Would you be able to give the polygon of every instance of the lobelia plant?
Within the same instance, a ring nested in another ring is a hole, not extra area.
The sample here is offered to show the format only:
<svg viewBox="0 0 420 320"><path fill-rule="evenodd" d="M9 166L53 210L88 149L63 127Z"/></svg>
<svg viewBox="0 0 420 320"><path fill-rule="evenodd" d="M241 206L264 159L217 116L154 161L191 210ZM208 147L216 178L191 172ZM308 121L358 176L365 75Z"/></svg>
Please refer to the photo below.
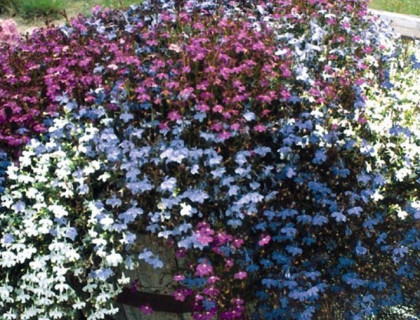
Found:
<svg viewBox="0 0 420 320"><path fill-rule="evenodd" d="M418 114L419 51L415 46L403 51L398 38L367 12L366 1L278 1L268 2L147 2L124 12L95 8L92 18L79 17L61 28L40 30L16 48L17 56L6 50L2 57L3 83L13 81L0 95L4 123L22 123L23 131L11 124L3 128L4 145L23 145L32 132L46 132L50 117L58 116L48 134L27 146L18 163L9 169L1 217L1 252L0 303L5 319L73 316L74 303L94 320L117 311L110 303L128 280L122 272L143 260L159 269L163 263L147 248L139 254L131 247L138 231L149 232L173 247L181 264L174 277L177 287L173 294L176 300L194 299L194 319L358 319L377 313L380 308L404 304L419 305L419 180L420 120ZM44 260L42 275L45 283L46 305L29 293L44 294L31 281L40 271L32 266ZM24 87L21 72L12 61L38 65ZM30 116L26 108L15 110L22 102L36 107ZM109 287L110 292L99 301L93 299ZM40 230L21 230L29 222ZM68 248L57 255L54 244ZM18 268L25 270L25 278L14 271ZM33 189L28 189L29 182L39 180ZM151 313L150 307L142 306L143 313ZM63 268L55 268L56 260Z"/></svg>
<svg viewBox="0 0 420 320"><path fill-rule="evenodd" d="M113 306L113 298L120 293L123 285L129 284L130 279L124 275L124 270L133 268L135 261L131 248L136 236L127 230L127 225L142 213L131 201L132 208L124 214L114 215L112 209L117 208L121 205L112 198L105 200L100 198L107 195L102 191L100 197L96 197L98 190L106 190L107 182L110 176L104 153L99 153L90 146L109 135L105 127L102 132L92 125L79 126L64 118L55 120L49 131L48 141L31 141L22 154L18 165L11 164L7 170L7 181L9 186L1 199L2 211L0 215L1 236L0 275L0 303L1 319L75 319L81 310L90 319L103 319L105 315L114 314L119 310Z"/></svg>

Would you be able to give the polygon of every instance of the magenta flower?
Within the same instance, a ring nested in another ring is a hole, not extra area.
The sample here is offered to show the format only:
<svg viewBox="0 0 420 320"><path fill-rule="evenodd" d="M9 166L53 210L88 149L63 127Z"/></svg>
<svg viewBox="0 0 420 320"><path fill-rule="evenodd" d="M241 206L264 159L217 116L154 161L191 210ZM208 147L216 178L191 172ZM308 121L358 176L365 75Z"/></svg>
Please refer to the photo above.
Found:
<svg viewBox="0 0 420 320"><path fill-rule="evenodd" d="M252 128L256 131L262 133L260 132L265 132L267 128L263 125L261 124L259 124L253 127L255 128Z"/></svg>
<svg viewBox="0 0 420 320"><path fill-rule="evenodd" d="M219 103L218 105L214 106L212 109L213 112L217 113L221 113L223 110L223 105L222 107Z"/></svg>
<svg viewBox="0 0 420 320"><path fill-rule="evenodd" d="M201 104L197 105L197 110L201 111L202 112L206 112L210 110L210 107L207 105L203 103L199 103Z"/></svg>
<svg viewBox="0 0 420 320"><path fill-rule="evenodd" d="M242 239L235 239L233 242L233 246L236 248L240 248L244 243L244 240Z"/></svg>
<svg viewBox="0 0 420 320"><path fill-rule="evenodd" d="M184 275L174 275L173 279L175 280L173 281L178 281L176 282L182 281L186 278L185 277Z"/></svg>
<svg viewBox="0 0 420 320"><path fill-rule="evenodd" d="M185 257L187 253L187 250L183 248L182 248L178 250L177 250L175 254L176 258L179 258L177 259Z"/></svg>
<svg viewBox="0 0 420 320"><path fill-rule="evenodd" d="M362 124L366 124L367 121L365 117L361 116L360 116L357 121L358 123L364 125Z"/></svg>
<svg viewBox="0 0 420 320"><path fill-rule="evenodd" d="M212 274L213 270L212 266L208 263L202 263L198 265L196 269L196 275L200 276L201 277Z"/></svg>
<svg viewBox="0 0 420 320"><path fill-rule="evenodd" d="M143 314L144 315L149 315L154 313L154 310L149 306L151 305L146 304L145 305L141 305L139 308L140 310Z"/></svg>
<svg viewBox="0 0 420 320"><path fill-rule="evenodd" d="M187 100L194 97L194 93L193 95L194 89L192 87L188 87L188 88L183 89L180 94L180 98L184 100ZM187 73L190 71L186 72Z"/></svg>
<svg viewBox="0 0 420 320"><path fill-rule="evenodd" d="M226 259L225 262L225 269L228 270L234 265L234 260L232 259Z"/></svg>
<svg viewBox="0 0 420 320"><path fill-rule="evenodd" d="M198 234L197 239L201 244L205 246L209 244L209 243L213 241L213 238L207 234L203 233L205 234Z"/></svg>
<svg viewBox="0 0 420 320"><path fill-rule="evenodd" d="M244 300L239 298L236 298L232 300L232 303L235 305L244 305L245 301Z"/></svg>
<svg viewBox="0 0 420 320"><path fill-rule="evenodd" d="M216 288L214 286L210 286L210 287L204 289L203 292L205 294L211 297L214 297L218 295L220 291Z"/></svg>
<svg viewBox="0 0 420 320"><path fill-rule="evenodd" d="M207 279L207 283L212 284L213 284L220 280L220 278L216 276L211 276Z"/></svg>
<svg viewBox="0 0 420 320"><path fill-rule="evenodd" d="M235 274L234 273L234 278L240 280L242 280L246 278L247 277L247 273L243 271L241 271L239 272Z"/></svg>
<svg viewBox="0 0 420 320"><path fill-rule="evenodd" d="M219 132L218 136L221 140L225 140L230 138L232 135L233 134L227 131L224 131L220 133Z"/></svg>
<svg viewBox="0 0 420 320"><path fill-rule="evenodd" d="M239 130L240 126L240 124L238 123L234 123L229 127L234 131L235 131Z"/></svg>
<svg viewBox="0 0 420 320"><path fill-rule="evenodd" d="M267 245L271 240L271 236L269 235L262 237L262 239L257 243L261 246Z"/></svg>
<svg viewBox="0 0 420 320"><path fill-rule="evenodd" d="M181 120L181 115L176 111L171 111L170 113L169 111L168 118L172 121L174 121Z"/></svg>
<svg viewBox="0 0 420 320"><path fill-rule="evenodd" d="M175 300L183 302L184 300L185 302L186 297L192 294L192 292L191 290L183 289L176 289L172 294Z"/></svg>

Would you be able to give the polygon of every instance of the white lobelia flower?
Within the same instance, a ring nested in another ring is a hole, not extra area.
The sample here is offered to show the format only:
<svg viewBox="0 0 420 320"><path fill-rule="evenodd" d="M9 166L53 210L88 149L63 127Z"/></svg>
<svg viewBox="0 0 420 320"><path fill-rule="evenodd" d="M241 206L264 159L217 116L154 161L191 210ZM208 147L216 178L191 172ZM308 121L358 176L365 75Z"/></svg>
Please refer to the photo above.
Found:
<svg viewBox="0 0 420 320"><path fill-rule="evenodd" d="M104 229L109 229L112 224L114 223L114 219L109 216L104 216L106 217L101 218L99 221L101 225L102 225Z"/></svg>
<svg viewBox="0 0 420 320"><path fill-rule="evenodd" d="M123 259L121 255L115 252L115 250L112 250L112 253L107 255L106 258L106 262L111 266L117 267L121 262L122 264Z"/></svg>
<svg viewBox="0 0 420 320"><path fill-rule="evenodd" d="M68 215L68 212L65 207L60 205L54 204L49 206L48 205L48 209L54 214L56 218L63 218L63 217Z"/></svg>
<svg viewBox="0 0 420 320"><path fill-rule="evenodd" d="M181 206L181 210L180 212L181 216L192 216L192 209L191 205L185 203L181 203L180 206Z"/></svg>
<svg viewBox="0 0 420 320"><path fill-rule="evenodd" d="M405 211L403 210L399 207L397 211L397 216L401 219L403 220L407 218L410 215Z"/></svg>

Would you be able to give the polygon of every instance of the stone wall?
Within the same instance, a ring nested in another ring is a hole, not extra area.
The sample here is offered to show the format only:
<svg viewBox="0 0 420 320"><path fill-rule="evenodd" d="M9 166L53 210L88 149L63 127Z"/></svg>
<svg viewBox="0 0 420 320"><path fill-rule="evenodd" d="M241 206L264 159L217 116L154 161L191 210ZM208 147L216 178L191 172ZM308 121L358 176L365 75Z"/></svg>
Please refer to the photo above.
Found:
<svg viewBox="0 0 420 320"><path fill-rule="evenodd" d="M382 20L389 22L395 31L406 37L412 37L420 39L420 17L409 15L395 13L376 10L371 10L372 13L379 16Z"/></svg>
<svg viewBox="0 0 420 320"><path fill-rule="evenodd" d="M138 279L138 291L171 295L174 285L173 276L176 272L175 249L166 245L151 235L138 235L138 239L136 243L136 251L141 252L146 248L159 255L165 266L160 269L155 269L145 262L140 262L139 267L132 271L128 271L127 274L132 279ZM161 312L154 312L153 314L145 316L139 309L125 305L118 304L120 310L119 314L114 317L115 320L141 320L145 319L150 320L190 320L193 318L188 314L181 314ZM138 305L142 305L141 300Z"/></svg>

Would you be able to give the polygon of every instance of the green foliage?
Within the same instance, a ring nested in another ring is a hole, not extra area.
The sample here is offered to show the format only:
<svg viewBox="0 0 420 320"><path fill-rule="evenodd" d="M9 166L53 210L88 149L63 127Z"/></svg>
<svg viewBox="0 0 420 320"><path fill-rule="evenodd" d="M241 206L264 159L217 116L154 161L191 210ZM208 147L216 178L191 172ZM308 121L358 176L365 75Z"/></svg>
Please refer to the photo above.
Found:
<svg viewBox="0 0 420 320"><path fill-rule="evenodd" d="M374 9L394 12L405 14L420 15L420 0L372 0L371 4L369 5Z"/></svg>
<svg viewBox="0 0 420 320"><path fill-rule="evenodd" d="M65 1L63 0L15 0L15 5L19 14L26 19L33 19L37 17L49 17L54 18L58 17L60 13L66 8Z"/></svg>
<svg viewBox="0 0 420 320"><path fill-rule="evenodd" d="M101 4L103 7L122 8L126 8L131 5L134 4L139 4L143 1L141 0L100 0Z"/></svg>

